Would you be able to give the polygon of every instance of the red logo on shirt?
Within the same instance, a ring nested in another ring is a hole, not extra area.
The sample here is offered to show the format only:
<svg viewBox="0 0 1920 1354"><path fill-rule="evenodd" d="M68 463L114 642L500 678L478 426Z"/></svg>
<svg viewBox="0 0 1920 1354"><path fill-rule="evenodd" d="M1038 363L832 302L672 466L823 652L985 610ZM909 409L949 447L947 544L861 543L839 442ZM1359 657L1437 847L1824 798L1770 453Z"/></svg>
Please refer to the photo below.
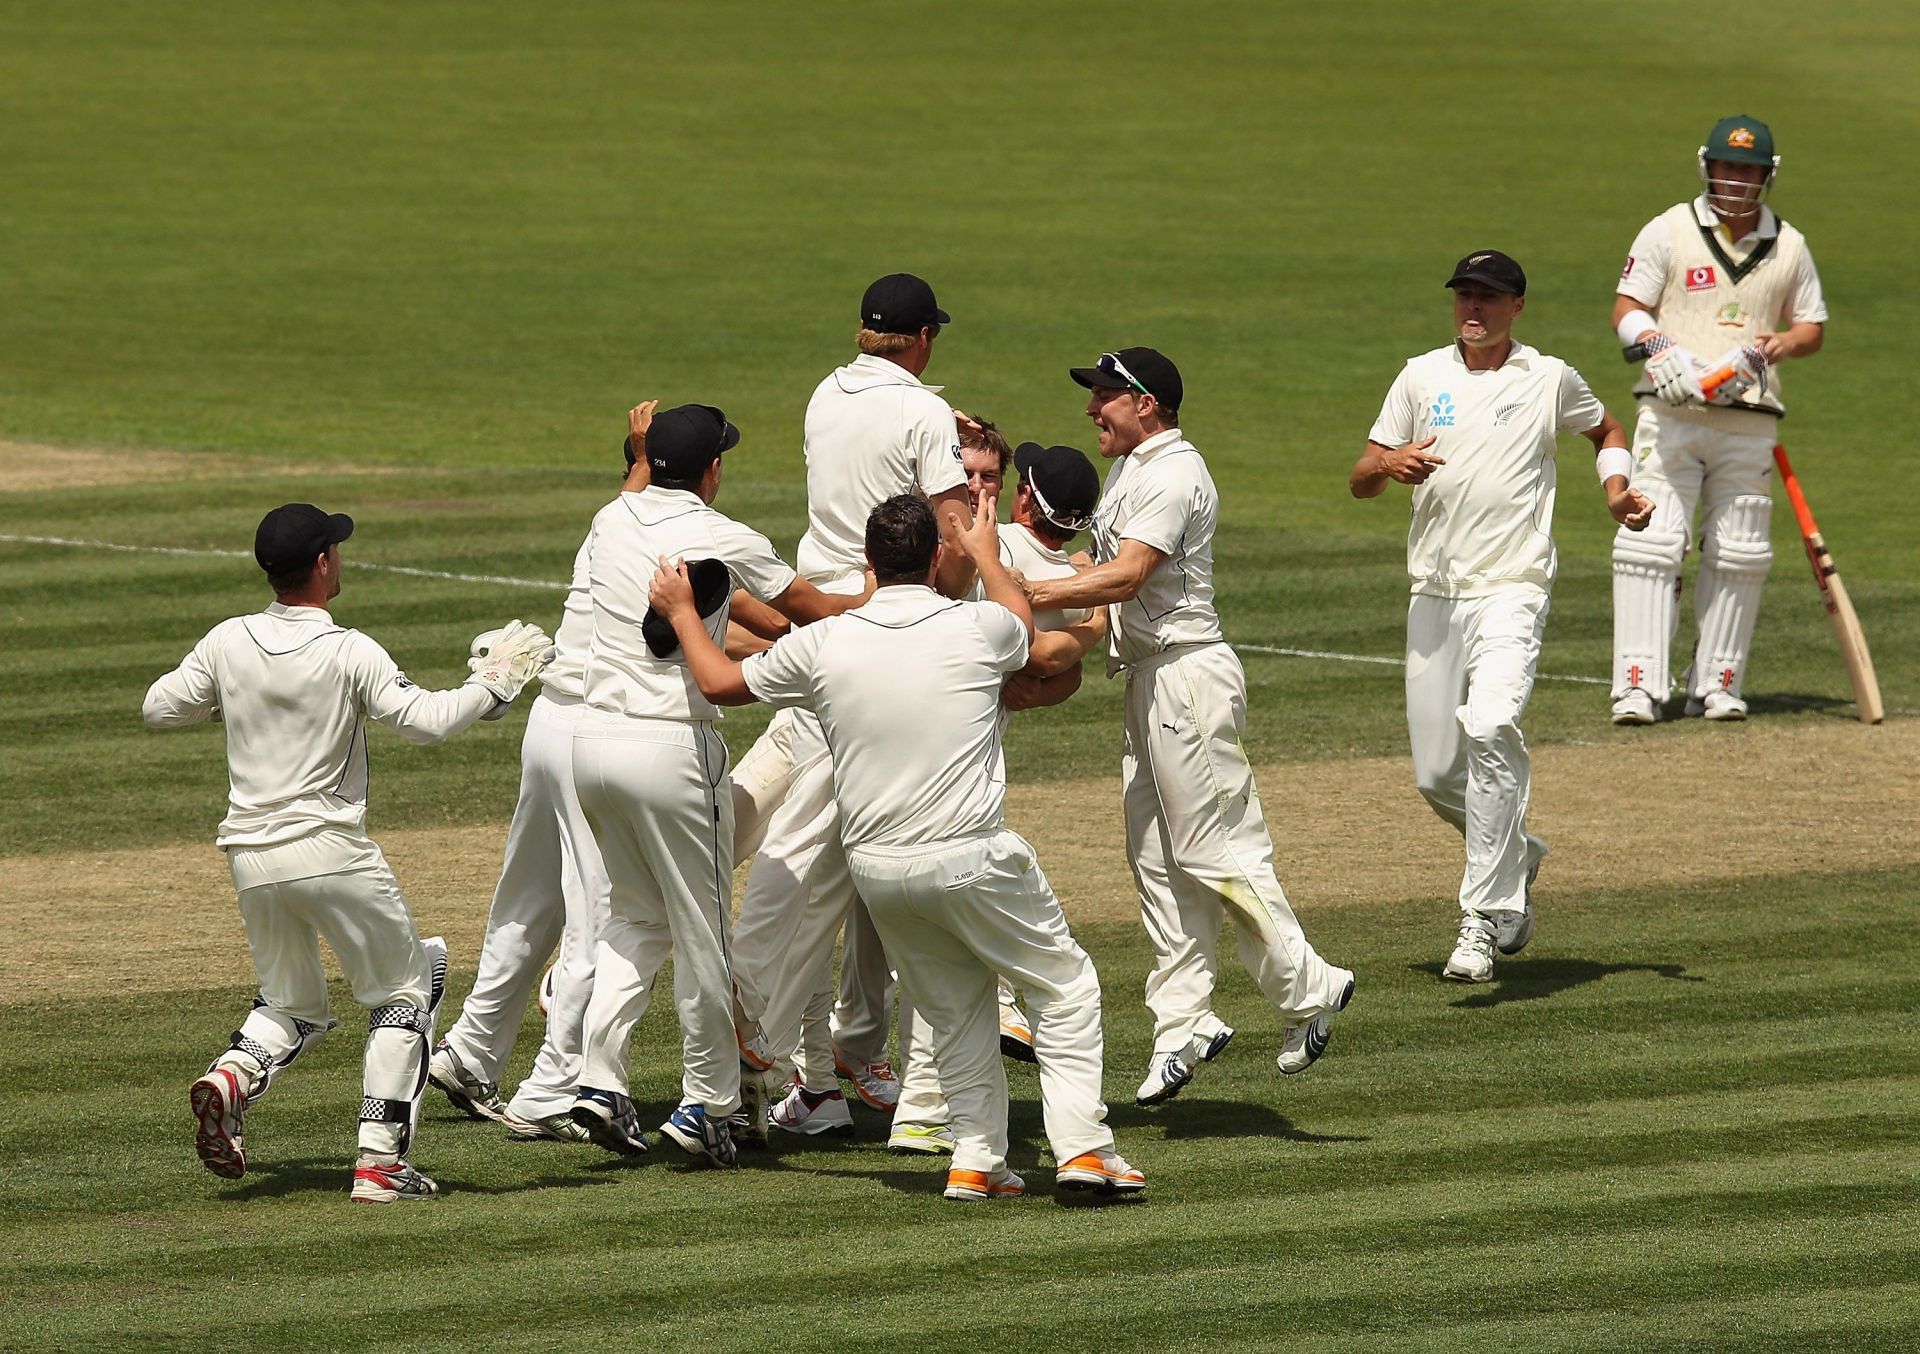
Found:
<svg viewBox="0 0 1920 1354"><path fill-rule="evenodd" d="M1711 290L1716 286L1716 275L1715 268L1709 265L1690 268L1686 274L1685 287L1688 292Z"/></svg>
<svg viewBox="0 0 1920 1354"><path fill-rule="evenodd" d="M1634 267L1635 260L1633 256L1629 255L1626 259L1620 275L1622 279L1629 277Z"/></svg>

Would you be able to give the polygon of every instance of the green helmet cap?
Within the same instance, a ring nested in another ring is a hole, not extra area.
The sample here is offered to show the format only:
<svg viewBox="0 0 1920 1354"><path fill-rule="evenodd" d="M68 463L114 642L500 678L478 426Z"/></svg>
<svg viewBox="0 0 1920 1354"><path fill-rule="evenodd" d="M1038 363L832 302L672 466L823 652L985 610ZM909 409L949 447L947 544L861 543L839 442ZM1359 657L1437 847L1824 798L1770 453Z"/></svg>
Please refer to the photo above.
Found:
<svg viewBox="0 0 1920 1354"><path fill-rule="evenodd" d="M1713 126L1701 151L1703 159L1773 166L1775 158L1773 139L1769 128L1762 122L1745 114L1722 119Z"/></svg>

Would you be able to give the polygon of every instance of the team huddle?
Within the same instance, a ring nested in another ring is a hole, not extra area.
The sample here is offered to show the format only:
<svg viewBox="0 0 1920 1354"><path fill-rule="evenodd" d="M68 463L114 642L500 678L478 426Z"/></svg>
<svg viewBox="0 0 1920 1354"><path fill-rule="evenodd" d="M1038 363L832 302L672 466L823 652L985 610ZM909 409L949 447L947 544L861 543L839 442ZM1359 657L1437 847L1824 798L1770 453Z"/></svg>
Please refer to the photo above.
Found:
<svg viewBox="0 0 1920 1354"><path fill-rule="evenodd" d="M225 723L231 800L220 829L260 986L252 1010L190 1094L200 1161L227 1179L245 1174L244 1116L278 1074L332 1027L318 942L325 938L370 1021L352 1199L372 1203L433 1198L439 1187L409 1159L427 1084L516 1137L650 1152L629 1086L631 1042L669 955L683 1059L679 1103L656 1132L699 1162L726 1168L772 1133L851 1134L849 1095L890 1118L889 1149L950 1158L945 1197L977 1202L1025 1192L1008 1160L1006 1056L1036 1063L1056 1188L1132 1196L1146 1187L1105 1124L1101 985L1029 843L1006 823L1003 745L1023 711L1071 700L1094 649L1125 682L1121 787L1127 852L1153 957L1144 990L1155 1033L1137 1104L1168 1102L1235 1038L1212 1004L1222 924L1232 919L1240 959L1282 1019L1278 1071L1301 1074L1323 1056L1357 979L1315 951L1286 897L1246 752L1247 680L1214 609L1213 548L1221 502L1203 455L1181 430L1182 372L1154 348L1122 348L1065 373L1084 390L1106 476L1077 448L1009 443L992 421L953 409L923 377L948 316L922 278L894 273L862 296L856 358L821 380L805 411L807 529L790 566L763 535L715 507L739 429L708 404L631 410L621 491L591 521L553 635L519 620L475 638L465 683L444 692L416 688L376 641L331 619L352 519L294 503L266 514L254 543L275 603L217 626L145 698L150 726ZM1780 406L1774 364L1818 349L1825 313L1806 243L1763 204L1777 161L1763 123L1727 118L1699 152L1703 193L1643 229L1622 275L1614 323L1623 345L1647 360L1633 445L1576 370L1513 339L1528 280L1507 254L1477 250L1451 272L1454 341L1409 361L1389 390L1349 484L1357 498L1412 484L1406 689L1415 781L1434 811L1464 836L1459 930L1444 977L1480 983L1533 936L1532 889L1548 845L1526 829L1531 775L1519 721L1531 694L1557 561L1551 535L1557 433L1586 436L1615 522L1615 723L1651 723L1662 715L1681 564L1702 502L1699 636L1686 713L1742 718L1741 683L1767 560L1767 459ZM537 680L522 746L520 788L471 994L437 1043L446 945L421 937L365 820L368 718L424 744L498 717ZM777 713L736 766L714 726L723 707L758 702ZM498 1086L536 992L548 1018L530 1073L505 1100ZM1007 523L998 518L1009 466L1018 477ZM752 859L736 917L733 866Z"/></svg>

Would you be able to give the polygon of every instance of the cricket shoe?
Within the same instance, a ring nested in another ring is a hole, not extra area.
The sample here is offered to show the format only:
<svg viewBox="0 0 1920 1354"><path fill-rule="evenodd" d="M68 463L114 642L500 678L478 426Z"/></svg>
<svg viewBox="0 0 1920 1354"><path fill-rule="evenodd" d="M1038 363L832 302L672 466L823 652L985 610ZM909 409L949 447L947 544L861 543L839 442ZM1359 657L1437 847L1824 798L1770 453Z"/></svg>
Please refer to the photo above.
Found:
<svg viewBox="0 0 1920 1354"><path fill-rule="evenodd" d="M838 1089L822 1092L811 1091L796 1083L781 1102L772 1108L769 1114L770 1125L786 1132L810 1136L828 1134L851 1137L855 1131L850 1109L843 1094Z"/></svg>
<svg viewBox="0 0 1920 1354"><path fill-rule="evenodd" d="M896 1124L892 1129L886 1145L889 1152L899 1155L950 1155L955 1151L956 1142L950 1127L943 1124Z"/></svg>
<svg viewBox="0 0 1920 1354"><path fill-rule="evenodd" d="M350 1197L352 1202L375 1204L422 1201L434 1198L440 1190L434 1181L405 1161L377 1162L362 1158L355 1167Z"/></svg>
<svg viewBox="0 0 1920 1354"><path fill-rule="evenodd" d="M1742 721L1748 716L1748 706L1744 700L1725 690L1713 690L1708 693L1702 702L1702 714L1707 721Z"/></svg>
<svg viewBox="0 0 1920 1354"><path fill-rule="evenodd" d="M1618 726L1649 725L1657 723L1661 715L1660 707L1648 692L1636 687L1628 690L1611 705L1611 722Z"/></svg>
<svg viewBox="0 0 1920 1354"><path fill-rule="evenodd" d="M226 1179L238 1179L246 1174L246 1164L242 1130L247 1101L246 1088L237 1072L227 1065L217 1064L190 1087L190 1103L198 1123L195 1138L195 1149L201 1163L214 1174Z"/></svg>
<svg viewBox="0 0 1920 1354"><path fill-rule="evenodd" d="M1219 1030L1208 1038L1198 1054L1200 1061L1212 1062L1223 1054L1236 1033L1235 1028L1222 1025Z"/></svg>
<svg viewBox="0 0 1920 1354"><path fill-rule="evenodd" d="M837 1074L852 1085L860 1100L871 1109L891 1114L897 1105L899 1094L899 1083L888 1063L884 1061L867 1064L856 1064L835 1052L835 1067Z"/></svg>
<svg viewBox="0 0 1920 1354"><path fill-rule="evenodd" d="M1535 916L1531 900L1532 888L1537 879L1542 862L1550 852L1544 840L1529 835L1526 839L1530 861L1525 883L1523 905L1520 909L1504 909L1489 914L1495 928L1495 944L1499 954L1510 956L1520 953L1531 940L1535 927Z"/></svg>
<svg viewBox="0 0 1920 1354"><path fill-rule="evenodd" d="M1000 1049L1005 1057L1030 1064L1037 1062L1030 1021L1017 1004L1001 1003L999 1009Z"/></svg>
<svg viewBox="0 0 1920 1354"><path fill-rule="evenodd" d="M453 1105L473 1118L504 1122L505 1105L500 1096L497 1084L483 1080L470 1070L443 1038L435 1048L429 1061L428 1076L433 1085L442 1091Z"/></svg>
<svg viewBox="0 0 1920 1354"><path fill-rule="evenodd" d="M710 1117L702 1105L684 1102L658 1127L661 1133L672 1140L691 1156L715 1167L730 1168L737 1166L737 1148L732 1136L729 1120Z"/></svg>
<svg viewBox="0 0 1920 1354"><path fill-rule="evenodd" d="M582 1086L569 1112L572 1121L585 1130L590 1140L604 1149L624 1155L642 1155L650 1152L650 1145L639 1125L633 1103L627 1095L606 1090Z"/></svg>
<svg viewBox="0 0 1920 1354"><path fill-rule="evenodd" d="M1277 1055L1276 1064L1283 1074L1294 1075L1305 1071L1324 1054L1330 1042L1330 1024L1333 1014L1345 1010L1354 995L1355 979L1350 975L1339 999L1331 1012L1324 1012L1307 1022L1286 1031L1281 1052Z"/></svg>
<svg viewBox="0 0 1920 1354"><path fill-rule="evenodd" d="M755 1073L766 1073L772 1069L776 1060L767 1042L763 1031L755 1028L751 1034L736 1025L736 1038L740 1059L743 1067Z"/></svg>
<svg viewBox="0 0 1920 1354"><path fill-rule="evenodd" d="M1004 1168L991 1173L977 1170L950 1169L948 1173L944 1196L948 1200L967 1202L984 1202L992 1199L1018 1197L1024 1194L1024 1180L1010 1170Z"/></svg>
<svg viewBox="0 0 1920 1354"><path fill-rule="evenodd" d="M1485 982L1491 980L1497 940L1495 924L1482 914L1470 911L1463 914L1455 947L1443 970L1442 978L1471 983Z"/></svg>
<svg viewBox="0 0 1920 1354"><path fill-rule="evenodd" d="M1193 1079L1193 1067L1185 1051L1168 1052L1156 1052L1151 1058L1147 1074L1136 1093L1136 1103L1142 1107L1161 1104L1171 1099Z"/></svg>
<svg viewBox="0 0 1920 1354"><path fill-rule="evenodd" d="M761 1074L746 1069L741 1078L741 1107L730 1117L730 1129L736 1145L741 1148L763 1150L769 1146L769 1126L770 1116L765 1085Z"/></svg>
<svg viewBox="0 0 1920 1354"><path fill-rule="evenodd" d="M510 1137L517 1140L585 1143L593 1141L588 1130L566 1113L543 1116L521 1116L509 1107L504 1111L502 1120Z"/></svg>
<svg viewBox="0 0 1920 1354"><path fill-rule="evenodd" d="M1056 1188L1077 1191L1090 1191L1110 1195L1137 1194L1144 1190L1146 1183L1144 1174L1110 1149L1080 1154L1056 1169Z"/></svg>

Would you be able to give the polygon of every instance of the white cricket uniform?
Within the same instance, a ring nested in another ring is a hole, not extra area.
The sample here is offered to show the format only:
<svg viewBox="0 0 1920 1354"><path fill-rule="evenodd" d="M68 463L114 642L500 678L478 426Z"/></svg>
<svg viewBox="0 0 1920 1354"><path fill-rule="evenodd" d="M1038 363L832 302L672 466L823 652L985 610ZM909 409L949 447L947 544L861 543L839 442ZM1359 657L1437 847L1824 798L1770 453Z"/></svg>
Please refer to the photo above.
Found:
<svg viewBox="0 0 1920 1354"><path fill-rule="evenodd" d="M478 684L433 693L415 687L376 640L335 623L326 609L275 603L262 612L223 621L205 636L178 668L152 683L142 715L149 728L181 727L217 717L225 726L231 796L216 842L226 852L260 987L260 1004L249 1013L233 1045L257 1097L276 1073L332 1027L318 941L327 940L360 1003L371 1010L359 1140L363 1152L397 1155L406 1151L423 1077L434 980L429 960L389 865L365 829L368 770L365 721L372 717L414 743L437 743L471 726L498 703Z"/></svg>
<svg viewBox="0 0 1920 1354"><path fill-rule="evenodd" d="M1057 1161L1112 1146L1100 1092L1102 1057L1099 984L1093 963L1074 940L1029 844L1005 827L1001 686L1027 659L1027 629L998 604L951 601L923 586L895 584L853 612L795 632L744 664L744 680L759 700L813 710L825 732L848 867L892 959L928 1024L956 1139L954 1167L992 1172L1006 1167L1008 1094L999 1050L995 973L1005 973L1031 995L1047 1135Z"/></svg>
<svg viewBox="0 0 1920 1354"><path fill-rule="evenodd" d="M834 1045L861 1064L885 1061L889 991L887 958L873 943L848 872L840 837L827 747L814 714L798 708L783 719L778 714L761 741L779 739L789 768L778 801L765 775L756 776L755 802L764 808L764 834L749 875L735 930L734 973L742 1014L757 1023L782 1064L798 1055L798 1077L811 1091L837 1088ZM804 427L809 523L795 557L803 576L829 594L864 590L866 520L874 507L889 497L916 489L932 497L966 485L953 411L932 387L886 358L861 355L821 380L809 402ZM842 961L850 989L832 1029L832 943L845 925L848 941ZM741 761L770 768L778 759L757 745Z"/></svg>
<svg viewBox="0 0 1920 1354"><path fill-rule="evenodd" d="M729 957L733 823L725 744L712 725L720 713L701 693L681 652L661 660L650 653L640 631L659 559L721 559L735 586L769 604L790 589L796 576L762 535L716 512L692 492L652 487L623 494L597 517L587 561L593 628L584 681L586 707L574 729L573 768L576 790L610 880L609 911L597 945L594 984L586 1015L581 1086L628 1094L630 1033L649 1004L656 972L671 951L684 1054L683 1099L720 1118L732 1113L739 1103L739 1064L734 1038ZM716 643L724 643L729 607L724 604L706 623Z"/></svg>
<svg viewBox="0 0 1920 1354"><path fill-rule="evenodd" d="M894 1130L949 1123L951 1113L939 1087L938 1072L933 1058L930 1027L907 993L902 994L900 1090L893 1121ZM999 528L1000 562L1031 580L1060 579L1077 573L1067 551L1046 545L1026 526L1011 522ZM1086 621L1093 614L1089 608L1036 610L1034 614L1035 633L1063 630ZM1011 1005L1018 1001L1018 994L1002 975L996 977L996 1005ZM976 581L969 600L986 601L983 583ZM1003 705L1001 711L1003 738L1009 713Z"/></svg>
<svg viewBox="0 0 1920 1354"><path fill-rule="evenodd" d="M1209 1008L1217 970L1215 952L1222 921L1230 911L1237 923L1238 953L1265 995L1291 1025L1335 1009L1352 974L1325 962L1306 939L1273 869L1273 849L1243 745L1247 711L1244 670L1223 637L1213 602L1213 541L1219 514L1219 497L1201 455L1175 428L1150 437L1110 468L1093 524L1093 555L1099 564L1114 560L1123 540L1137 540L1166 554L1132 600L1110 606L1109 671L1126 671L1123 792L1129 854L1155 962L1146 984L1146 1002L1155 1017L1155 1053L1180 1052L1192 1059L1220 1027Z"/></svg>
<svg viewBox="0 0 1920 1354"><path fill-rule="evenodd" d="M556 656L541 674L541 692L531 705L522 745L519 796L509 828L501 872L492 901L474 985L444 1041L482 1080L498 1083L547 958L559 944L544 1037L530 1073L517 1087L508 1109L527 1120L567 1113L581 1074L583 1023L593 981L595 948L607 911L609 886L601 856L578 800L572 771L574 730L584 710L585 668L593 631L587 566L593 539L591 531L576 553L559 627L554 634Z"/></svg>
<svg viewBox="0 0 1920 1354"><path fill-rule="evenodd" d="M1617 531L1614 546L1615 652L1612 695L1617 699L1636 687L1661 702L1672 685L1670 652L1678 617L1678 584L1685 553L1694 542L1693 518L1700 508L1701 571L1695 595L1699 630L1688 696L1703 697L1715 688L1739 697L1764 581L1772 562L1770 538L1772 455L1783 410L1779 369L1768 370L1765 387L1746 391L1732 406L1674 407L1655 397L1644 375L1634 388L1640 405L1634 433L1634 485L1655 502L1654 518L1643 532ZM1757 335L1796 323L1825 323L1827 311L1816 267L1802 234L1763 206L1755 230L1735 242L1702 197L1670 208L1639 231L1622 271L1617 291L1653 313L1661 330L1709 364Z"/></svg>
<svg viewBox="0 0 1920 1354"><path fill-rule="evenodd" d="M1546 846L1526 833L1531 766L1518 722L1532 691L1557 557L1550 533L1556 490L1555 442L1560 431L1587 432L1601 424L1605 411L1573 367L1516 341L1502 367L1487 372L1468 369L1455 343L1410 359L1391 386L1368 440L1390 448L1433 435L1432 454L1447 462L1413 490L1407 564L1411 585L1405 682L1409 731L1417 786L1434 811L1465 837L1466 864L1459 893L1461 909L1482 914L1525 908L1526 875Z"/></svg>

